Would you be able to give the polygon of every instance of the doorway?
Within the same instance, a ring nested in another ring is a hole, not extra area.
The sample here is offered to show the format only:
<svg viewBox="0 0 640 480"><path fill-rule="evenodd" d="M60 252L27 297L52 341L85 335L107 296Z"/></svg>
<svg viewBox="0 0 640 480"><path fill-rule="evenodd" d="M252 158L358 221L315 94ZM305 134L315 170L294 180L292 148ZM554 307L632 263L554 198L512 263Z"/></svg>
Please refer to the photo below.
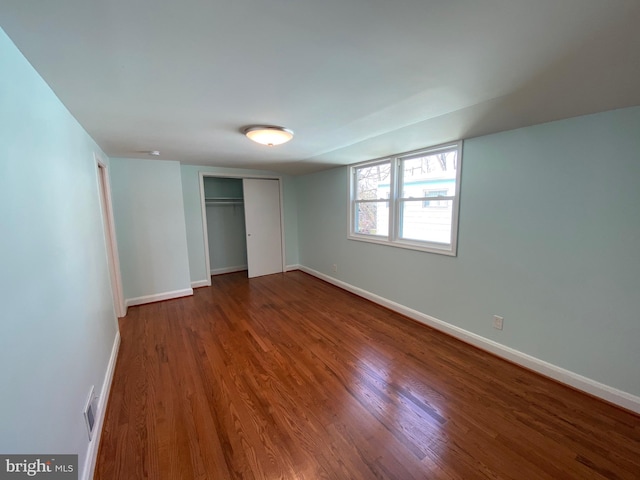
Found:
<svg viewBox="0 0 640 480"><path fill-rule="evenodd" d="M115 226L112 207L111 198L110 186L107 166L97 154L94 154L98 172L99 197L101 209L108 261L108 265L114 306L115 311L118 318L124 317L126 314L123 298L119 261L115 231Z"/></svg>
<svg viewBox="0 0 640 480"><path fill-rule="evenodd" d="M204 186L208 244L210 263L209 275L216 275L244 271L248 269L247 256L245 211L242 179L238 178L207 177L203 180Z"/></svg>
<svg viewBox="0 0 640 480"><path fill-rule="evenodd" d="M200 183L206 269L210 285L210 276L235 271L246 270L250 278L284 271L284 238L282 181L280 177L238 176L200 172Z"/></svg>

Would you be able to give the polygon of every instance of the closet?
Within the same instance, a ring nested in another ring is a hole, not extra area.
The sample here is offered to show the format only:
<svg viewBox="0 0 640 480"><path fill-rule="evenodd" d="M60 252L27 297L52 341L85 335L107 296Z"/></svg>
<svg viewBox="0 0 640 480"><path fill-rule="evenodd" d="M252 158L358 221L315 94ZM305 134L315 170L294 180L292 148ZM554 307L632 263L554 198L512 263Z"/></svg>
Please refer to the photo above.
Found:
<svg viewBox="0 0 640 480"><path fill-rule="evenodd" d="M214 275L239 271L248 270L243 188L242 179L234 178L210 177L203 177L204 186L209 257L210 261L210 274Z"/></svg>
<svg viewBox="0 0 640 480"><path fill-rule="evenodd" d="M205 231L207 266L211 275L247 270L249 278L283 271L283 246L280 179L267 178L234 178L202 175L203 215Z"/></svg>

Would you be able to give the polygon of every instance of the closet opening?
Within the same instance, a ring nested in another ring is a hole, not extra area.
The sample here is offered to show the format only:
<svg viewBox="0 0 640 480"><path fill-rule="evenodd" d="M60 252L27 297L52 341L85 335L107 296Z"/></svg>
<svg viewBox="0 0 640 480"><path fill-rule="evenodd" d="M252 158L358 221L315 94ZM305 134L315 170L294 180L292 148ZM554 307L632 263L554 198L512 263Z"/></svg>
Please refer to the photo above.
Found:
<svg viewBox="0 0 640 480"><path fill-rule="evenodd" d="M209 276L248 270L243 187L241 178L203 177L207 226L208 248L210 261Z"/></svg>
<svg viewBox="0 0 640 480"><path fill-rule="evenodd" d="M201 193L206 269L210 283L210 276L245 271L250 278L284 271L284 236L282 214L282 185L280 177L243 177L218 175L201 172Z"/></svg>

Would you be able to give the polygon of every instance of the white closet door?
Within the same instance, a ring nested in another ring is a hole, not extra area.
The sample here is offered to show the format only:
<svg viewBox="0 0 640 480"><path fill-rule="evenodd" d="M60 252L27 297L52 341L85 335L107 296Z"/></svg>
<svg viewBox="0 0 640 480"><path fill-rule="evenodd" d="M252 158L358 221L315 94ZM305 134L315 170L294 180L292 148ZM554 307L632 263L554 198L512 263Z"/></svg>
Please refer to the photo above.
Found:
<svg viewBox="0 0 640 480"><path fill-rule="evenodd" d="M247 243L248 278L282 272L282 244L280 198L280 189L279 180L265 179L243 179L243 189Z"/></svg>

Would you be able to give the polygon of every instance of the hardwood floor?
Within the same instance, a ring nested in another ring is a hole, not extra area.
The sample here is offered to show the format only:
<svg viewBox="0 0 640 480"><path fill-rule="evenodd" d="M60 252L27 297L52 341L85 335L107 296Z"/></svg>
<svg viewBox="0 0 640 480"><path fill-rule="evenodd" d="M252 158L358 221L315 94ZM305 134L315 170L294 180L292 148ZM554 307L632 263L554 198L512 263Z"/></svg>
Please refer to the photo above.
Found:
<svg viewBox="0 0 640 480"><path fill-rule="evenodd" d="M213 277L213 287L197 289L192 297L131 308L120 324L122 340L96 467L95 479L297 479L556 479L640 479L640 418L522 369L298 271L247 280L245 273Z"/></svg>

